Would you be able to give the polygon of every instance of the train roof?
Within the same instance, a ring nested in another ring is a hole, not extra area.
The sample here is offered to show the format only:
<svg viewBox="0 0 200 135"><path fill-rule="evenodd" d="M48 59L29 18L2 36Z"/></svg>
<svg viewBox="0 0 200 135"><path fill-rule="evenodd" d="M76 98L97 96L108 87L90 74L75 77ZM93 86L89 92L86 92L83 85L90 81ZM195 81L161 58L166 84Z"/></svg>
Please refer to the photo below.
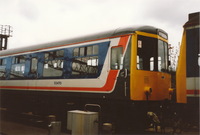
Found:
<svg viewBox="0 0 200 135"><path fill-rule="evenodd" d="M200 22L200 12L195 12L197 13L192 13L188 15L188 20L184 25L183 27L186 28L190 27L199 26Z"/></svg>
<svg viewBox="0 0 200 135"><path fill-rule="evenodd" d="M0 51L0 56L6 56L20 53L24 52L28 52L40 50L48 48L58 47L64 45L68 45L78 43L95 40L112 37L128 34L134 33L135 31L139 31L146 32L154 34L158 34L158 30L159 31L166 34L167 36L167 33L161 29L151 26L130 26L128 27L120 27L116 29L111 30L104 32L102 32L85 36L75 38L67 39L59 41L52 42L35 45L19 48L10 49L6 50Z"/></svg>

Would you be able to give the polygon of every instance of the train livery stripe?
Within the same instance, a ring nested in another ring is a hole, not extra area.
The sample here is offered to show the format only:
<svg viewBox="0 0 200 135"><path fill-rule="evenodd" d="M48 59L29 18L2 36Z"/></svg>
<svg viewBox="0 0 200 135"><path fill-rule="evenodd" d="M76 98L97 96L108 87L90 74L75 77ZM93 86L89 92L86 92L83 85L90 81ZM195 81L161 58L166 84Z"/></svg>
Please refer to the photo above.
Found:
<svg viewBox="0 0 200 135"><path fill-rule="evenodd" d="M129 37L130 36L125 36L121 37L118 45L121 46L119 45L123 46L123 53L125 51Z"/></svg>
<svg viewBox="0 0 200 135"><path fill-rule="evenodd" d="M0 86L1 89L6 89L23 90L42 90L46 91L50 90L61 91L88 91L86 92L91 91L96 91L101 92L99 91L106 92L112 91L113 88L115 84L117 75L118 75L119 71L120 70L113 70L111 71L110 71L105 85L104 86L100 88L92 87L49 87L45 86L47 87L39 86Z"/></svg>
<svg viewBox="0 0 200 135"><path fill-rule="evenodd" d="M187 96L194 96L195 97L200 95L200 90L187 90Z"/></svg>

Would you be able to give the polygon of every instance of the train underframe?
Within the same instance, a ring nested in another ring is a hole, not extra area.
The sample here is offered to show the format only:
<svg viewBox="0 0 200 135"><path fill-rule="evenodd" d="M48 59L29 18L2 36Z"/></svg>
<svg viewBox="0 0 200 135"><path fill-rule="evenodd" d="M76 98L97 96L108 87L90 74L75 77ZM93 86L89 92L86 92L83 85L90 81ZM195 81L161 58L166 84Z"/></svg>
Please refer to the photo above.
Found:
<svg viewBox="0 0 200 135"><path fill-rule="evenodd" d="M15 112L22 113L26 113L30 112L35 115L39 115L45 117L49 115L55 115L57 120L62 122L62 129L66 131L67 123L67 112L73 110L85 110L85 104L91 104L100 106L100 108L95 106L91 106L86 110L91 111L99 112L100 126L104 123L111 123L113 126L113 131L119 133L119 132L123 133L131 131L137 132L141 132L145 129L149 127L151 123L153 123L162 126L162 122L172 118L174 119L174 113L179 109L175 107L173 103L167 100L159 101L134 101L121 99L117 99L109 98L109 96L104 94L74 93L47 92L37 91L14 91L6 90L1 92L1 107L6 108L10 111ZM158 123L155 122L154 118L150 115L148 115L148 112L152 112L158 116ZM169 123L168 121L164 123Z"/></svg>

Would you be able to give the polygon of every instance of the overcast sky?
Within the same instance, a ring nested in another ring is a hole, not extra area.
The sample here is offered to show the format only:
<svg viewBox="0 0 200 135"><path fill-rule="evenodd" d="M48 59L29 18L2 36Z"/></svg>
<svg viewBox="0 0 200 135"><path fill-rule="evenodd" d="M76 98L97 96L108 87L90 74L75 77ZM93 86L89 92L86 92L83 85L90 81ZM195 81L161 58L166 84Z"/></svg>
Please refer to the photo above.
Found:
<svg viewBox="0 0 200 135"><path fill-rule="evenodd" d="M169 35L169 43L176 46L181 41L182 31L183 31L182 26L188 19L188 14L194 12L200 12L200 0L0 0L0 25L11 25L13 28L13 37L9 38L8 48L14 48L33 45L46 42L70 38L102 31L125 26L136 25L151 25L164 29Z"/></svg>

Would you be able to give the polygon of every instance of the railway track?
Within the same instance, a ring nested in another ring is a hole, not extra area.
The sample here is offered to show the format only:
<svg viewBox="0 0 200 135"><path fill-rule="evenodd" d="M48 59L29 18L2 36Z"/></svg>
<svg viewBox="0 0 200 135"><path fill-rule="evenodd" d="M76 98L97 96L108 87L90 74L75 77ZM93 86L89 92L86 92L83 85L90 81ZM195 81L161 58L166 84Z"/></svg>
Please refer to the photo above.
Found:
<svg viewBox="0 0 200 135"><path fill-rule="evenodd" d="M25 125L31 127L35 127L48 131L48 126L50 122L51 121L56 119L52 116L48 117L43 116L35 115L31 112L26 113L22 113L12 112L8 110L5 108L0 108L0 121L3 121L7 123L17 123ZM147 129L143 132L141 133L137 133L129 132L128 135L145 134L145 135L154 134L172 135L179 134L190 135L188 134L197 135L199 134L199 130L198 127L188 128L183 130L179 128L178 127L175 131L173 125L169 125L171 126L166 126L164 131L164 133L159 125L157 128L157 132L154 126L151 127ZM63 131L65 134L69 134L69 132ZM0 135L4 135L3 132L2 134L0 129ZM111 134L116 135L118 135L119 134L113 133ZM11 129L14 130L16 129ZM1 124L0 126L1 128ZM7 135L6 133L5 135Z"/></svg>

